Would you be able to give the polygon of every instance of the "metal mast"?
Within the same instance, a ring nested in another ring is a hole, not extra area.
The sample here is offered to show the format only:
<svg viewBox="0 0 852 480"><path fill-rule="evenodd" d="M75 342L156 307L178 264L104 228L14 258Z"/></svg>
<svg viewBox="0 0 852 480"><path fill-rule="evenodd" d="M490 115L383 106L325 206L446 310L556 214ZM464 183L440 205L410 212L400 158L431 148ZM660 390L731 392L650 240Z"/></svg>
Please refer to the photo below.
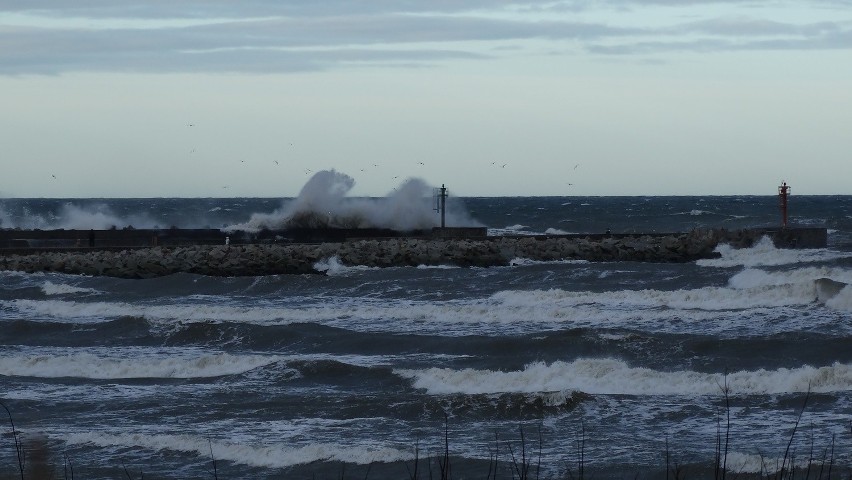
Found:
<svg viewBox="0 0 852 480"><path fill-rule="evenodd" d="M441 228L445 228L446 201L447 193L447 189L443 183L438 192L437 204L435 210L440 212L441 216Z"/></svg>
<svg viewBox="0 0 852 480"><path fill-rule="evenodd" d="M786 182L782 182L782 185L778 187L779 200L782 217L782 228L787 228L788 224L788 197L790 189Z"/></svg>

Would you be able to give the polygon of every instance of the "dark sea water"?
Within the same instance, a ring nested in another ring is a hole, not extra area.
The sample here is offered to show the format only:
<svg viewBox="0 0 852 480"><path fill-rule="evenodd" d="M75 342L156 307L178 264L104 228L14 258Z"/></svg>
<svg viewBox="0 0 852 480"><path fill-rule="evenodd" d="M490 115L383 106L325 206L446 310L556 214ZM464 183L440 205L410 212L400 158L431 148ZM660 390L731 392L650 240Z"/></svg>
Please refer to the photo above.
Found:
<svg viewBox="0 0 852 480"><path fill-rule="evenodd" d="M438 458L448 449L453 478L486 478L496 456L498 478L512 478L513 463L532 458L530 478L578 478L581 464L587 478L661 478L667 461L688 478L711 478L720 429L723 443L730 417L727 465L731 472L775 472L790 441L797 464L833 453L833 476L849 474L852 462L852 288L844 288L829 299L819 294L817 279L852 282L852 196L793 196L790 205L790 224L829 228L829 247L811 250L778 250L767 240L743 251L721 246L719 259L680 264L515 261L511 267L485 268L422 267L378 269L341 265L334 257L321 262L328 275L216 278L185 274L145 280L0 271L0 400L9 408L26 444L46 447L60 479L65 457L79 479L139 478L215 478L232 479L289 478L411 479L419 457L419 478L439 478ZM493 235L527 233L676 232L704 228L772 227L780 222L777 197L738 197L545 197L452 199L454 222L479 222ZM286 210L281 199L8 199L0 200L0 228L218 227L246 223L253 214ZM0 421L0 478L13 477L17 467L9 423Z"/></svg>

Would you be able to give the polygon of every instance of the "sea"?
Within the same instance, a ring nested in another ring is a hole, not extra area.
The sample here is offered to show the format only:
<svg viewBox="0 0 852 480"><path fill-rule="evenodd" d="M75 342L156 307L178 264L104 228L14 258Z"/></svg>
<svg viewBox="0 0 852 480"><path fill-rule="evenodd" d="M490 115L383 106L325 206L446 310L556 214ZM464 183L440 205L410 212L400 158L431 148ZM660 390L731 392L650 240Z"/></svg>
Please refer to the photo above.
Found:
<svg viewBox="0 0 852 480"><path fill-rule="evenodd" d="M141 280L48 273L0 272L0 401L8 410L0 410L0 478L19 478L16 442L25 450L25 471L50 470L54 479L530 479L717 478L720 465L731 478L766 477L794 465L800 478L846 478L852 471L852 293L852 278L852 196L792 196L789 200L789 225L827 228L828 248L792 250L775 248L767 238L744 250L720 244L717 258L681 263L534 261L520 257L503 267L461 268L448 265L390 268L345 265L333 257L317 262L319 274L221 278L184 274ZM657 233L778 226L781 222L778 196L597 197L452 197L453 221L485 226L491 236L569 233ZM0 228L222 228L284 213L295 198L28 199L0 198ZM827 294L819 289L824 278L837 288Z"/></svg>

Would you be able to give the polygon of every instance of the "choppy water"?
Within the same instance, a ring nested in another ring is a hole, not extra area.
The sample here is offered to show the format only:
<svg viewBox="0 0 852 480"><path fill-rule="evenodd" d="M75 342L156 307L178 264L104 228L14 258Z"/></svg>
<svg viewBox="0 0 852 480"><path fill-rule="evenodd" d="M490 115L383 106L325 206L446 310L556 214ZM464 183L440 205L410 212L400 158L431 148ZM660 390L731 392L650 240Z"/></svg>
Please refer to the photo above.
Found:
<svg viewBox="0 0 852 480"><path fill-rule="evenodd" d="M520 456L521 440L545 479L577 475L579 449L595 478L630 478L665 468L667 442L671 462L687 466L690 479L711 474L719 424L731 413L729 468L752 473L780 461L806 396L808 401L793 443L798 461L834 445L835 472L852 469L852 289L846 287L828 301L817 301L816 279L852 282L852 197L794 197L791 209L793 224L829 227L829 249L779 251L766 241L744 251L721 247L719 259L680 264L558 262L542 263L517 259L513 266L496 268L367 268L342 266L333 259L325 261L328 275L213 278L182 274L147 280L0 272L0 400L9 407L25 439L42 439L60 466L66 454L78 478L125 478L124 469L147 478L211 478L214 457L219 478L411 478L417 455L423 476L426 457L439 455L448 441L454 478L485 478L496 446L500 478L510 478L511 453ZM693 228L767 226L779 222L775 197L547 198L461 198L471 217L497 232L685 231ZM218 226L244 222L252 212L269 212L282 206L278 199L11 200L0 202L0 226L101 228L96 222L142 226ZM0 429L0 475L14 471L13 445L5 422ZM723 386L729 387L730 408L726 410Z"/></svg>

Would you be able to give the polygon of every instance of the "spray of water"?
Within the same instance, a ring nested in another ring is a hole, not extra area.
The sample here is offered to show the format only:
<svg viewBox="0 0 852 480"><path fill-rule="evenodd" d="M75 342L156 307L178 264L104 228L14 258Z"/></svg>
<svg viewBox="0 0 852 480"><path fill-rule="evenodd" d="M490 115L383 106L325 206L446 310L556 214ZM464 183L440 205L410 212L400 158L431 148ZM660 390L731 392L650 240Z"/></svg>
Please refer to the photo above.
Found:
<svg viewBox="0 0 852 480"><path fill-rule="evenodd" d="M254 213L247 222L230 226L225 230L257 231L263 229L309 228L387 228L402 231L407 231L431 228L440 225L440 216L435 210L433 191L422 179L410 178L384 198L362 198L346 197L356 182L352 177L332 169L317 172L309 179L295 199L285 201L282 207L271 213ZM470 218L458 198L450 196L447 200L446 226L479 226L478 222Z"/></svg>
<svg viewBox="0 0 852 480"><path fill-rule="evenodd" d="M387 228L402 231L429 229L440 224L440 214L435 211L436 201L433 188L420 179L412 178L405 181L384 198L347 197L355 183L352 177L334 170L326 170L315 173L303 187L296 198L285 200L279 208L271 213L253 213L246 222L224 227L225 231L258 231L264 229L307 228ZM34 212L25 206L20 211L9 210L0 202L0 228L41 229L93 229L102 230L114 228L158 228L163 219L154 219L148 213L118 214L105 203L88 203L83 206L67 202L54 212ZM446 226L482 226L479 222L471 219L458 197L447 197L446 210ZM194 217L178 221L182 228L194 228L189 225L205 225L205 220Z"/></svg>
<svg viewBox="0 0 852 480"><path fill-rule="evenodd" d="M124 218L114 213L108 205L102 203L82 206L71 203L65 203L57 212L48 214L35 214L25 207L20 215L14 215L0 205L0 228L41 229L99 229L122 228L132 225L138 228L154 228L157 223L146 214L135 214Z"/></svg>

